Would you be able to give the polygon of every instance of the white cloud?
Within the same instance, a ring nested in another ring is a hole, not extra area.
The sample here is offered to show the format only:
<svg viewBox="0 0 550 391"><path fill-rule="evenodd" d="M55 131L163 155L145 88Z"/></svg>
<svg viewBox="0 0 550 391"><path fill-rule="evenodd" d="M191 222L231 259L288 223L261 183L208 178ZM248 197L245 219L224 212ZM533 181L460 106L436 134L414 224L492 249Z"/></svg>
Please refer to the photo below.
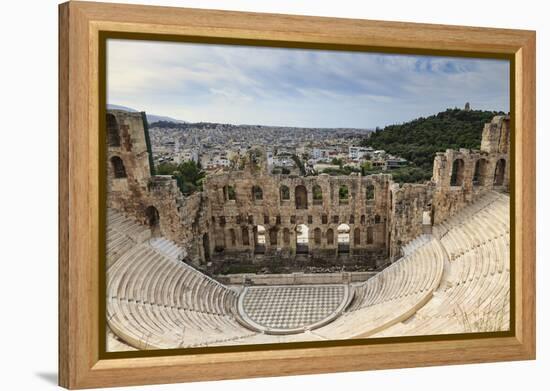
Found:
<svg viewBox="0 0 550 391"><path fill-rule="evenodd" d="M508 63L504 61L473 59L305 50L118 40L108 42L108 101L157 114L171 116L193 121L272 124L306 126L350 126L373 127L431 114L449 107L462 106L467 100L476 108L507 111L509 106Z"/></svg>

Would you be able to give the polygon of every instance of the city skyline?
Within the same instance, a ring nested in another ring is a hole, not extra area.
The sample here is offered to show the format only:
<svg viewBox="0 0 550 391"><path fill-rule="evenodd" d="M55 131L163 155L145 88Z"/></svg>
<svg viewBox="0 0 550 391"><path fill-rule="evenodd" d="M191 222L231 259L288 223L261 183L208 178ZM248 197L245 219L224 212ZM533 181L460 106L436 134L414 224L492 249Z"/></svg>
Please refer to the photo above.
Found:
<svg viewBox="0 0 550 391"><path fill-rule="evenodd" d="M462 107L469 101L473 109L509 112L509 62L503 60L459 58L313 50L119 40L109 40L107 47L107 103L126 106L152 114L170 117L191 122L208 122L276 126L343 128L374 128L402 122L423 116L428 116L452 107Z"/></svg>

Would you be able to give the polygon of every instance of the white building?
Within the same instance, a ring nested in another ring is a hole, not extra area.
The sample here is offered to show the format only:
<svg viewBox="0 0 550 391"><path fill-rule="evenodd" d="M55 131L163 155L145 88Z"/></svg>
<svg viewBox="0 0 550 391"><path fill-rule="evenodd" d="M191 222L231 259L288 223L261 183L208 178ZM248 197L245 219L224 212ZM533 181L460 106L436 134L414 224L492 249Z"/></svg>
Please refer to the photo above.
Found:
<svg viewBox="0 0 550 391"><path fill-rule="evenodd" d="M313 159L318 160L330 159L333 157L335 157L338 152L338 148L336 147L327 147L323 148L319 147L314 147L312 153L312 155Z"/></svg>
<svg viewBox="0 0 550 391"><path fill-rule="evenodd" d="M349 148L348 155L351 160L359 160L371 155L373 151L373 148L369 147L354 146L350 146Z"/></svg>

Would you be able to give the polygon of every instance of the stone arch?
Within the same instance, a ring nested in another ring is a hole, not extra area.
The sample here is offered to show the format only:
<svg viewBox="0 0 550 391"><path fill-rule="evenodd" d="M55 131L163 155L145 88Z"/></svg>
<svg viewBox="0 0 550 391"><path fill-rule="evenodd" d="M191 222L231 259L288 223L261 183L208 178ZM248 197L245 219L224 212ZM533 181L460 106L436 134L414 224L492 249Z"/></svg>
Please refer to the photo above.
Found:
<svg viewBox="0 0 550 391"><path fill-rule="evenodd" d="M315 245L320 245L321 243L321 229L319 228L315 228L314 231L314 241Z"/></svg>
<svg viewBox="0 0 550 391"><path fill-rule="evenodd" d="M295 205L296 209L307 209L308 207L307 195L307 191L306 187L302 185L298 185L295 189Z"/></svg>
<svg viewBox="0 0 550 391"><path fill-rule="evenodd" d="M242 228L241 226L241 235L242 245L245 246L249 246L250 244L249 235L249 231L247 227L243 226Z"/></svg>
<svg viewBox="0 0 550 391"><path fill-rule="evenodd" d="M232 228L230 228L229 231L229 235L231 246L234 247L236 246L236 234L234 229Z"/></svg>
<svg viewBox="0 0 550 391"><path fill-rule="evenodd" d="M205 233L202 237L202 241L203 253L205 262L209 262L210 258L210 249L209 238L208 233Z"/></svg>
<svg viewBox="0 0 550 391"><path fill-rule="evenodd" d="M274 227L269 230L269 237L270 245L273 246L277 246L278 242L278 229L275 227Z"/></svg>
<svg viewBox="0 0 550 391"><path fill-rule="evenodd" d="M111 147L120 147L121 144L120 137L118 121L114 115L108 112L106 117L107 127L107 133L108 145Z"/></svg>
<svg viewBox="0 0 550 391"><path fill-rule="evenodd" d="M374 200L375 198L375 188L373 184L372 183L368 183L366 187L366 199L367 201Z"/></svg>
<svg viewBox="0 0 550 391"><path fill-rule="evenodd" d="M303 224L299 224L296 228L296 254L307 254L309 251L309 229L307 225Z"/></svg>
<svg viewBox="0 0 550 391"><path fill-rule="evenodd" d="M426 226L431 226L432 224L432 215L431 211L423 211L422 218L422 224Z"/></svg>
<svg viewBox="0 0 550 391"><path fill-rule="evenodd" d="M360 219L360 223L363 224L367 223L366 222L366 217L365 215L361 215Z"/></svg>
<svg viewBox="0 0 550 391"><path fill-rule="evenodd" d="M373 244L374 242L374 234L373 227L367 227L367 244Z"/></svg>
<svg viewBox="0 0 550 391"><path fill-rule="evenodd" d="M223 189L224 193L224 198L226 201L229 200L236 200L236 193L234 187L230 185L226 185Z"/></svg>
<svg viewBox="0 0 550 391"><path fill-rule="evenodd" d="M464 179L464 163L463 159L459 158L458 158L453 161L451 178L450 185L453 186L462 186Z"/></svg>
<svg viewBox="0 0 550 391"><path fill-rule="evenodd" d="M261 187L257 186L253 186L252 189L252 197L253 201L258 201L263 200L263 191Z"/></svg>
<svg viewBox="0 0 550 391"><path fill-rule="evenodd" d="M334 243L334 232L332 228L330 228L326 231L327 245L333 245Z"/></svg>
<svg viewBox="0 0 550 391"><path fill-rule="evenodd" d="M376 218L374 220L375 224L379 224L381 222L381 218L380 215L376 214L375 217Z"/></svg>
<svg viewBox="0 0 550 391"><path fill-rule="evenodd" d="M359 228L355 228L354 231L354 235L353 233L354 239L354 246L360 246L361 242L361 233Z"/></svg>
<svg viewBox="0 0 550 391"><path fill-rule="evenodd" d="M288 246L289 244L290 246L290 230L288 228L284 228L283 231L283 243Z"/></svg>
<svg viewBox="0 0 550 391"><path fill-rule="evenodd" d="M152 230L156 230L159 228L160 220L158 209L153 206L149 206L145 209L145 213L146 221L148 225Z"/></svg>
<svg viewBox="0 0 550 391"><path fill-rule="evenodd" d="M337 229L338 236L337 234L338 249L339 253L345 253L349 252L350 238L350 232L351 230L349 225L347 224L340 224Z"/></svg>
<svg viewBox="0 0 550 391"><path fill-rule="evenodd" d="M342 204L348 204L349 200L349 190L347 185L341 185L339 188L339 203Z"/></svg>
<svg viewBox="0 0 550 391"><path fill-rule="evenodd" d="M504 159L499 159L496 164L495 169L493 184L495 186L502 186L504 183L505 172L506 166L506 160Z"/></svg>
<svg viewBox="0 0 550 391"><path fill-rule="evenodd" d="M487 174L488 161L484 158L481 158L476 161L473 178L473 184L474 186L481 185L485 185L485 178Z"/></svg>
<svg viewBox="0 0 550 391"><path fill-rule="evenodd" d="M313 204L316 205L321 205L323 201L323 194L321 186L320 186L316 184L312 188Z"/></svg>
<svg viewBox="0 0 550 391"><path fill-rule="evenodd" d="M110 160L113 171L114 177L118 179L119 178L126 178L127 176L125 168L125 166L122 159L118 156L113 156Z"/></svg>
<svg viewBox="0 0 550 391"><path fill-rule="evenodd" d="M255 253L261 254L265 253L266 235L266 230L264 226L262 225L258 225L254 227L254 237L255 249Z"/></svg>
<svg viewBox="0 0 550 391"><path fill-rule="evenodd" d="M288 186L284 185L283 184L280 188L280 200L282 201L286 201L290 200L290 190Z"/></svg>

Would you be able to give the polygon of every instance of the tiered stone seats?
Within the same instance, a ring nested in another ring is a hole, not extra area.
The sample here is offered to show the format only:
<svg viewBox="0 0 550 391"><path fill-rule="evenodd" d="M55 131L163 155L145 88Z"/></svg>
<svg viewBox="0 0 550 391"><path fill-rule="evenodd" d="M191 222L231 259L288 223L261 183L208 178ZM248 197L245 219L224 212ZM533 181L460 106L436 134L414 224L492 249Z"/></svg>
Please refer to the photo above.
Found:
<svg viewBox="0 0 550 391"><path fill-rule="evenodd" d="M134 220L126 217L122 214L112 209L108 209L107 214L107 222L108 220L106 236L107 257L107 267L113 264L124 253L134 247L134 245L150 238L151 233L148 227L138 223Z"/></svg>
<svg viewBox="0 0 550 391"><path fill-rule="evenodd" d="M402 247L402 255L405 256L412 254L414 252L420 247L424 244L431 240L431 235L423 234L422 234L408 243Z"/></svg>
<svg viewBox="0 0 550 391"><path fill-rule="evenodd" d="M433 292L438 286L442 276L445 259L445 254L439 242L433 239L423 239L425 242L417 248L415 252L399 260L372 278L357 286L354 300L344 314L333 322L319 329L312 332L326 339L362 337L366 337L403 320L413 314L431 298Z"/></svg>
<svg viewBox="0 0 550 391"><path fill-rule="evenodd" d="M135 348L146 349L310 341L356 338L507 330L510 315L509 300L510 275L509 254L509 197L495 192L489 193L433 229L433 235L422 235L404 246L402 258L366 282L350 285L355 297L341 315L331 322L314 330L288 335L271 335L248 329L243 323L237 309L238 292L221 284L182 261L186 252L165 238L150 238L149 229L114 211L110 211L107 244L109 258L107 296L108 326L118 338ZM111 346L125 345L111 338Z"/></svg>
<svg viewBox="0 0 550 391"><path fill-rule="evenodd" d="M185 250L173 242L165 238L161 237L150 238L149 243L153 248L169 258L180 261L184 259L186 255Z"/></svg>
<svg viewBox="0 0 550 391"><path fill-rule="evenodd" d="M475 204L463 210L443 223L439 229L441 243L449 255L449 260L440 287L434 293L434 297L412 317L374 336L424 335L508 330L510 313L509 298L510 290L509 233L509 196L492 192L481 201L482 206Z"/></svg>
<svg viewBox="0 0 550 391"><path fill-rule="evenodd" d="M236 322L232 309L236 307L236 293L184 263L170 258L156 250L148 243L140 243L126 253L112 266L108 269L108 287L107 295L108 323L113 332L133 346L142 349L169 348L188 346L210 345L220 341L228 340L254 334Z"/></svg>

